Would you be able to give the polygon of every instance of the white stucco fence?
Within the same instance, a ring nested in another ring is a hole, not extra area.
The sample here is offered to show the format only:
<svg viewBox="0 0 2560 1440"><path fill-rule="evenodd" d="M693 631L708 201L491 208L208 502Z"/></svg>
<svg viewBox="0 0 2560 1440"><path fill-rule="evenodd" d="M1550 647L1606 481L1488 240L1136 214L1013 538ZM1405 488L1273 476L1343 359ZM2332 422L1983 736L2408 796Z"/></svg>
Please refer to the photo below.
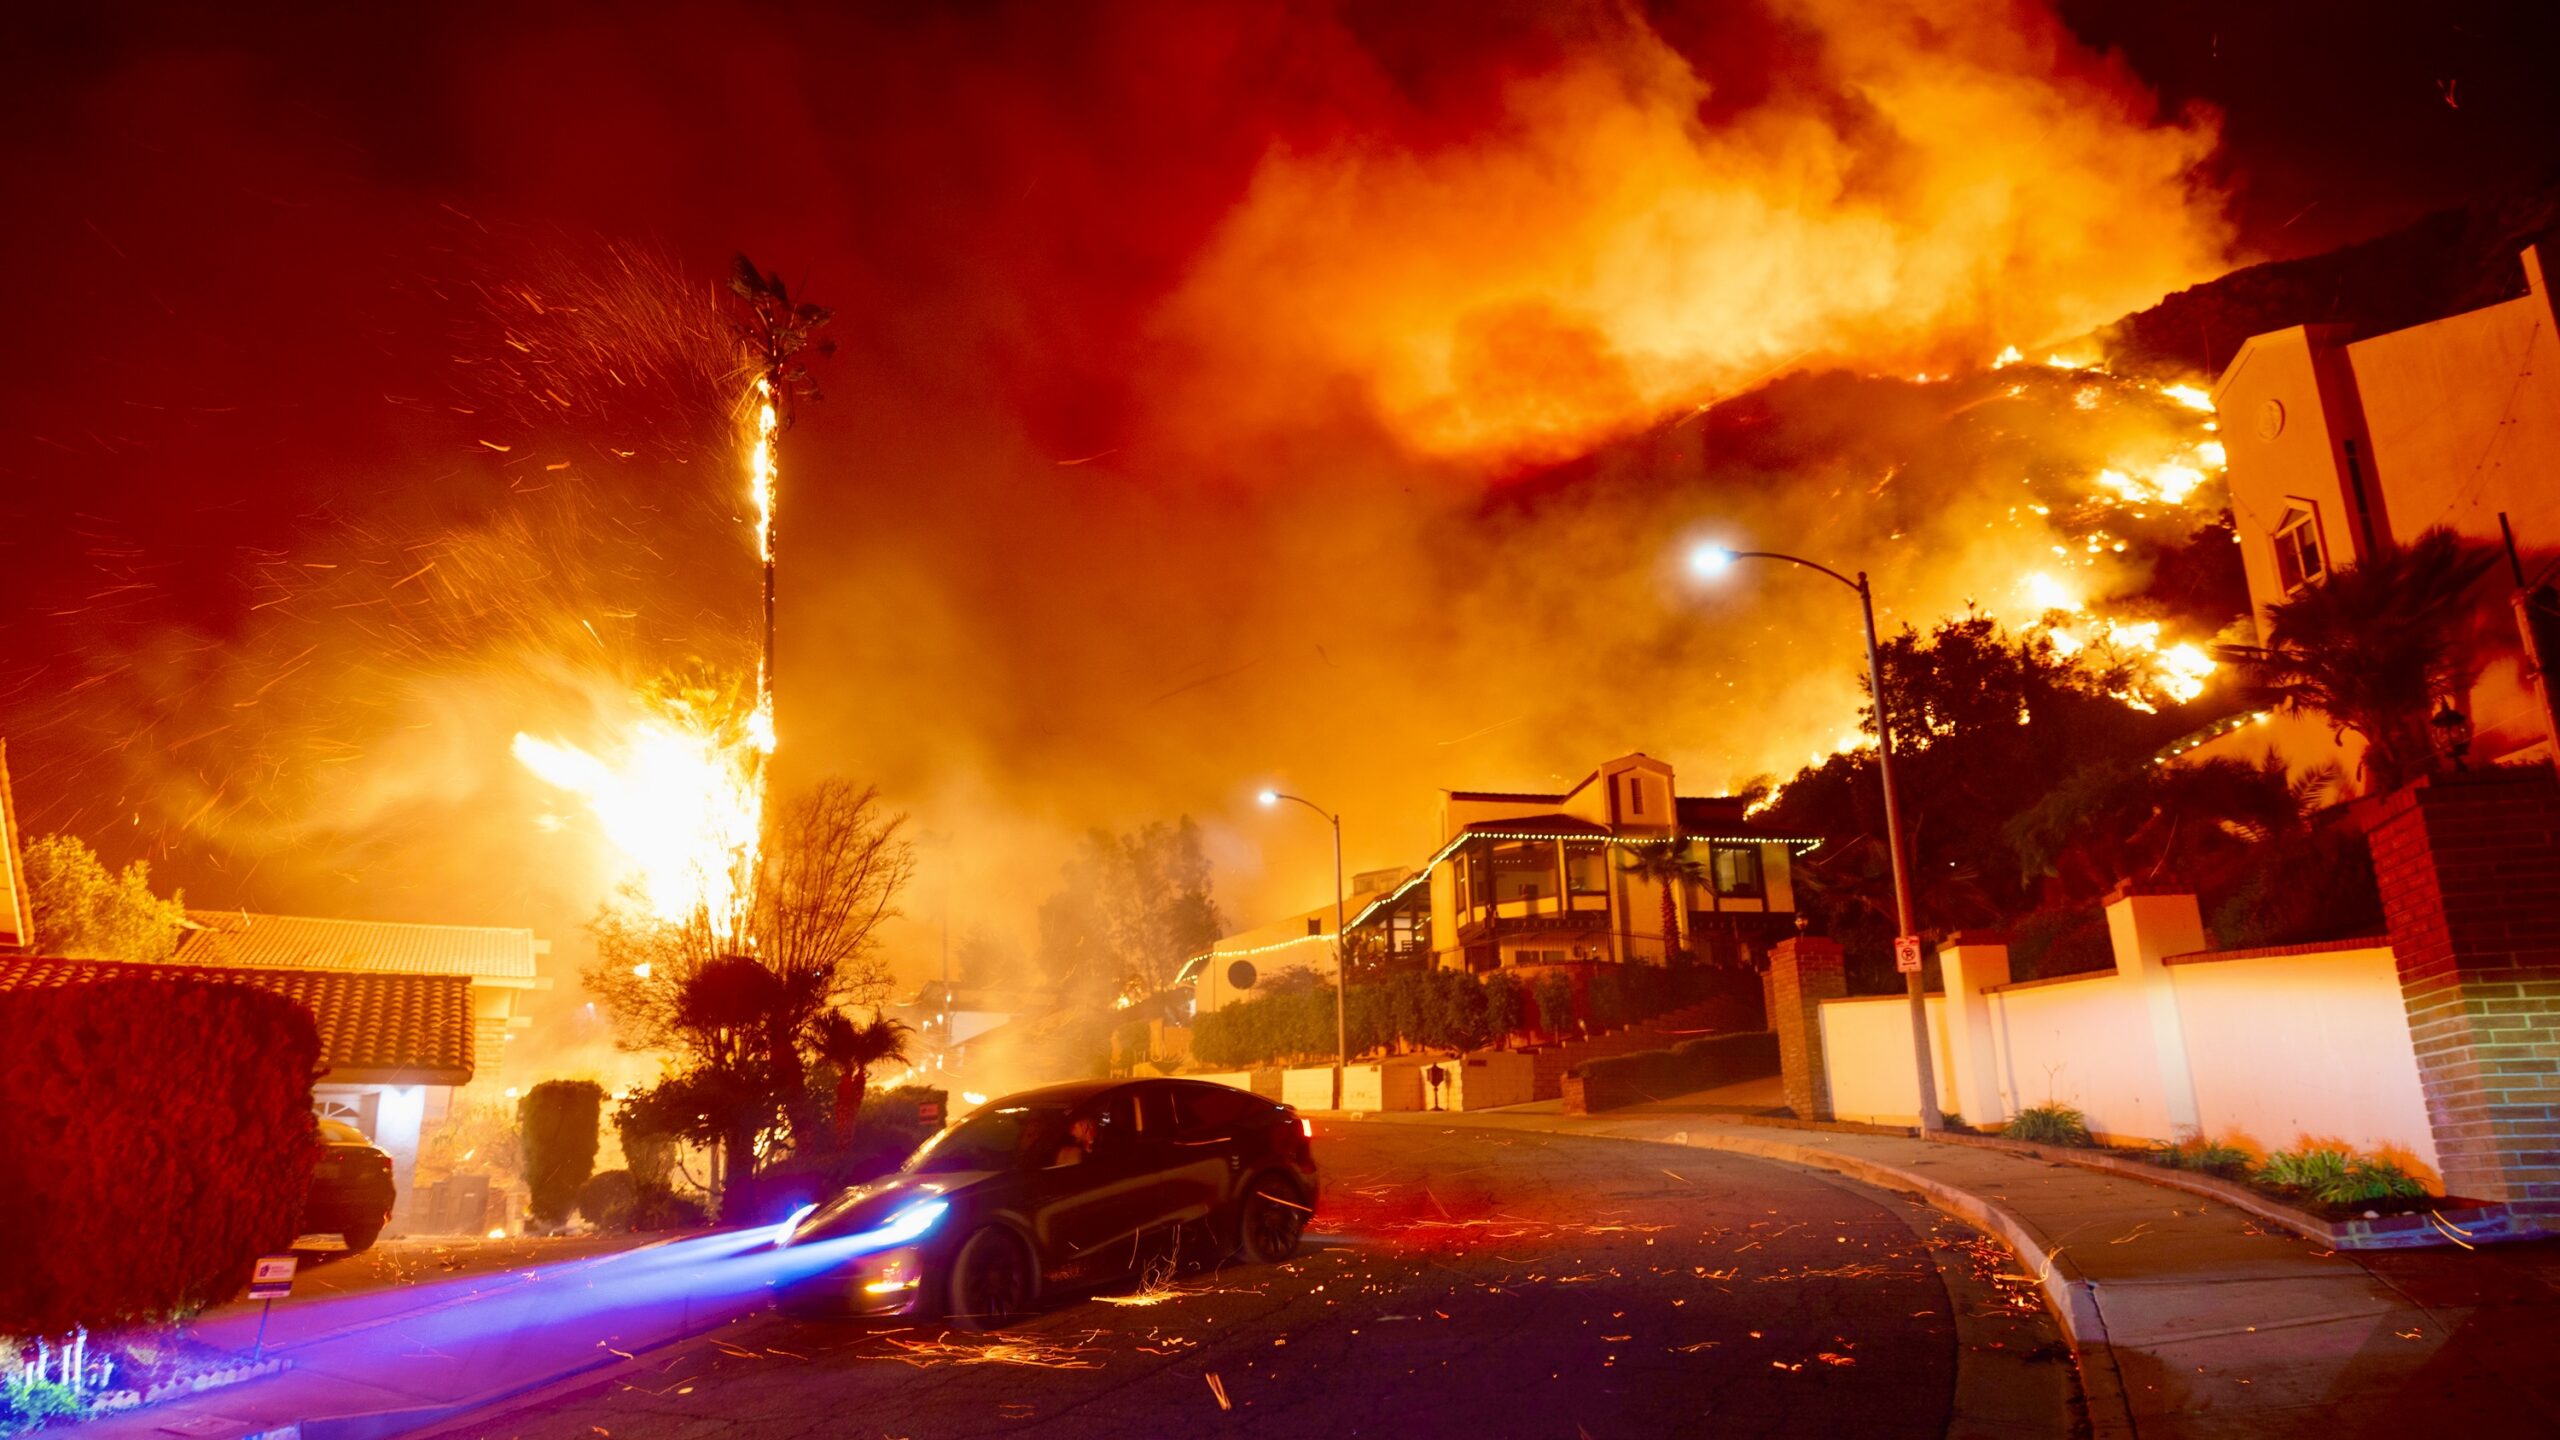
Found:
<svg viewBox="0 0 2560 1440"><path fill-rule="evenodd" d="M1999 1124L2025 1107L2057 1102L2079 1109L2099 1136L2122 1141L2171 1141L2198 1134L2263 1152L2319 1142L2394 1158L2436 1185L2439 1167L2392 951L2379 940L2237 952L2206 952L2193 896L2121 896L2107 908L2117 968L2085 975L2009 984L2006 947L1987 943L1950 944L1940 951L1948 992L1928 999L1933 1065L1941 1108L1975 1125ZM1917 1111L1906 998L1893 996L1824 1001L1818 1012L1832 1113L1839 1119L1908 1125Z"/></svg>

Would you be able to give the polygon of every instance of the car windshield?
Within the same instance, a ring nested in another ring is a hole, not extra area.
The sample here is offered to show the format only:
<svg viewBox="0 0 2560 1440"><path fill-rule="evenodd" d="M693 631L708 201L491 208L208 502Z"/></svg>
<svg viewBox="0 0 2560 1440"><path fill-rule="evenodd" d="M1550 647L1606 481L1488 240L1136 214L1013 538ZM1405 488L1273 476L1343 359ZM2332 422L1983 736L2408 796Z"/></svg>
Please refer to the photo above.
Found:
<svg viewBox="0 0 2560 1440"><path fill-rule="evenodd" d="M1067 1111L1061 1106L1007 1105L983 1110L929 1140L912 1155L903 1169L912 1174L944 1174L970 1171L1032 1169L1047 1163L1063 1135Z"/></svg>

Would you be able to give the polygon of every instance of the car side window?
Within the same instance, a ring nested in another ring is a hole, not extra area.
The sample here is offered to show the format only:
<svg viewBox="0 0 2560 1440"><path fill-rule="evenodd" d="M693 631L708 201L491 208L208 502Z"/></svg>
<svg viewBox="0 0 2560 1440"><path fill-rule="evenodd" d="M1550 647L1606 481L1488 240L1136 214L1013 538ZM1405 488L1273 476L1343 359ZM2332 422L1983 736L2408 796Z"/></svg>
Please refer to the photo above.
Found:
<svg viewBox="0 0 2560 1440"><path fill-rule="evenodd" d="M1181 1086L1176 1091L1176 1108L1180 1127L1185 1133L1229 1129L1240 1123L1257 1107L1267 1103L1246 1092L1227 1087L1202 1084Z"/></svg>
<svg viewBox="0 0 2560 1440"><path fill-rule="evenodd" d="M1123 1091L1096 1102L1090 1109L1097 1124L1092 1153L1097 1157L1107 1157L1124 1152L1136 1145L1138 1128L1134 1097L1131 1092Z"/></svg>
<svg viewBox="0 0 2560 1440"><path fill-rule="evenodd" d="M1137 1091L1136 1102L1140 1133L1150 1140L1161 1140L1171 1135L1176 1127L1173 1097L1170 1087L1152 1084Z"/></svg>

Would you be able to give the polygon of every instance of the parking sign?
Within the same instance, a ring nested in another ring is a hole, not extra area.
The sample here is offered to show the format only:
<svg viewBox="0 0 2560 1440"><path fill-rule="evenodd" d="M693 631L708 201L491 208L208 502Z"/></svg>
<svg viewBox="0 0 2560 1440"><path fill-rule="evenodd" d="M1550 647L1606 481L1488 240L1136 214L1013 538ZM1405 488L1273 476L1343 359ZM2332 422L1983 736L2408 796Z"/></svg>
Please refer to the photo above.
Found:
<svg viewBox="0 0 2560 1440"><path fill-rule="evenodd" d="M1922 969L1922 947L1920 937L1913 935L1899 935L1895 940L1896 970L1901 973L1919 973Z"/></svg>

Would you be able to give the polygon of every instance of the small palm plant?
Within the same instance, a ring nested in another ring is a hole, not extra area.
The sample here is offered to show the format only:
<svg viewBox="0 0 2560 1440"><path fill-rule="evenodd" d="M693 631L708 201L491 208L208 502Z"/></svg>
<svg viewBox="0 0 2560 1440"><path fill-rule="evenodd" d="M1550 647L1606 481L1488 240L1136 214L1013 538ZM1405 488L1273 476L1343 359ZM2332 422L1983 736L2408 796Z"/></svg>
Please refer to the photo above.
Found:
<svg viewBox="0 0 2560 1440"><path fill-rule="evenodd" d="M911 1030L906 1024L881 1014L860 1025L838 1009L823 1013L812 1025L812 1044L820 1059L838 1068L839 1075L834 1108L834 1133L839 1149L850 1148L855 1135L858 1116L873 1066L907 1060Z"/></svg>
<svg viewBox="0 0 2560 1440"><path fill-rule="evenodd" d="M1706 867L1689 853L1687 841L1676 837L1667 843L1640 847L1619 861L1620 871L1636 882L1655 884L1659 889L1662 933L1666 960L1681 950L1679 908L1674 892L1681 885L1702 889L1709 883Z"/></svg>
<svg viewBox="0 0 2560 1440"><path fill-rule="evenodd" d="M2319 712L2341 731L2354 731L2367 742L2362 768L2377 792L2395 789L2423 775L2434 761L2428 714L2439 696L2461 692L2473 677L2467 593L2493 563L2492 553L2439 526L2403 546L2336 570L2327 581L2267 607L2266 683L2285 710Z"/></svg>

